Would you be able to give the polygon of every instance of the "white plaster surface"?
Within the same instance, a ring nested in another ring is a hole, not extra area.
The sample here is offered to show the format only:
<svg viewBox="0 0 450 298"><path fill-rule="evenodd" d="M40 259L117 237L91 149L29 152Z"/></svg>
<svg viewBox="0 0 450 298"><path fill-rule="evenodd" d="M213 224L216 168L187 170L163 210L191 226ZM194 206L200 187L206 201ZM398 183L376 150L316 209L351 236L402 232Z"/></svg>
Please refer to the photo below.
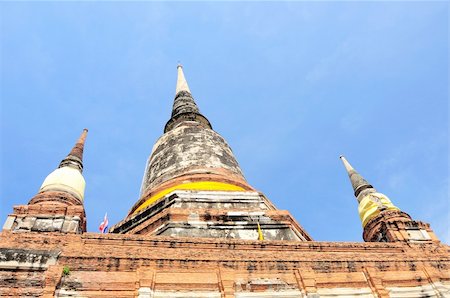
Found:
<svg viewBox="0 0 450 298"><path fill-rule="evenodd" d="M86 182L79 170L69 167L63 167L55 170L47 176L38 192L56 190L66 191L74 195L83 201L84 199L84 195Z"/></svg>
<svg viewBox="0 0 450 298"><path fill-rule="evenodd" d="M148 287L140 287L138 291L138 298L152 298L154 297L154 293L152 289Z"/></svg>
<svg viewBox="0 0 450 298"><path fill-rule="evenodd" d="M450 283L442 283L438 282L438 283L429 284L415 287L388 287L387 289L389 292L391 298L401 298L436 297L450 297Z"/></svg>
<svg viewBox="0 0 450 298"><path fill-rule="evenodd" d="M181 292L175 291L155 291L154 296L151 298L220 298L222 297L220 292L212 292L188 291L190 292L184 291L185 292L179 291Z"/></svg>
<svg viewBox="0 0 450 298"><path fill-rule="evenodd" d="M11 230L11 229L16 217L14 216L8 216L3 226L3 230Z"/></svg>
<svg viewBox="0 0 450 298"><path fill-rule="evenodd" d="M274 291L254 292L246 292L236 293L235 296L237 298L254 298L258 297L265 298L271 297L272 298L278 297L289 298L295 298L306 297L298 290L289 290L287 291Z"/></svg>
<svg viewBox="0 0 450 298"><path fill-rule="evenodd" d="M317 294L321 297L342 297L351 298L355 297L362 298L376 298L372 292L370 288L318 288L317 290Z"/></svg>
<svg viewBox="0 0 450 298"><path fill-rule="evenodd" d="M88 297L82 295L78 292L74 290L59 289L55 291L55 298L71 297L82 298Z"/></svg>

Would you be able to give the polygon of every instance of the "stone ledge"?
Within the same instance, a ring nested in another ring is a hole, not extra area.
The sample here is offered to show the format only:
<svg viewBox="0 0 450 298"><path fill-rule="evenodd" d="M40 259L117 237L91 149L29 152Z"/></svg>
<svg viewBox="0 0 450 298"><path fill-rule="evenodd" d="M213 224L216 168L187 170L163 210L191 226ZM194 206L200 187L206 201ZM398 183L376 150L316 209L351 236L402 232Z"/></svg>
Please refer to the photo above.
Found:
<svg viewBox="0 0 450 298"><path fill-rule="evenodd" d="M50 266L56 264L60 251L52 250L29 250L9 248L0 248L0 269L19 269L44 270Z"/></svg>

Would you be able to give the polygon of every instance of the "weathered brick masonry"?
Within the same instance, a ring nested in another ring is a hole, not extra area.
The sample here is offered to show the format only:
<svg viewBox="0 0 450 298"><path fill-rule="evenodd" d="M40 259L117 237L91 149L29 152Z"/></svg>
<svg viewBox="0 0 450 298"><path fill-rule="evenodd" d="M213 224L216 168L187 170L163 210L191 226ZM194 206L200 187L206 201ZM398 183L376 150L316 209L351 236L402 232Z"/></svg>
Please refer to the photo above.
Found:
<svg viewBox="0 0 450 298"><path fill-rule="evenodd" d="M238 293L278 294L282 297L326 296L330 293L359 297L358 293L365 293L365 297L389 297L388 293L394 289L416 289L408 297L444 297L449 293L443 288L450 283L450 262L448 246L438 243L416 244L403 242L393 243L353 243L238 240L225 239L187 238L87 233L70 235L57 233L40 234L3 232L0 239L0 259L3 265L0 287L2 295L43 295L49 297L71 295L79 296L128 297L170 297L174 291L195 297L200 293L209 293L211 297L247 297ZM70 274L64 277L62 269L66 266L70 269ZM144 290L151 294L138 294ZM4 266L9 261L9 269Z"/></svg>

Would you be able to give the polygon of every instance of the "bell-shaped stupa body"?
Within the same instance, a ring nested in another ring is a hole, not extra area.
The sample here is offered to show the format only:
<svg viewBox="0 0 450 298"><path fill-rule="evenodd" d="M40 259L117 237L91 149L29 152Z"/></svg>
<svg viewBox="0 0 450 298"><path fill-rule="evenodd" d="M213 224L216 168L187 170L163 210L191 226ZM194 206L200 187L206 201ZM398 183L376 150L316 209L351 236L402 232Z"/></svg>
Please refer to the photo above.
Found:
<svg viewBox="0 0 450 298"><path fill-rule="evenodd" d="M165 126L164 133L155 144L148 160L144 174L139 201L134 204L125 220L112 227L110 231L114 233L128 233L177 236L251 239L310 240L310 236L299 226L288 212L277 210L270 201L248 184L230 147L223 137L213 130L210 122L200 111L192 96L184 75L182 65L177 65L178 74L176 92L171 117Z"/></svg>
<svg viewBox="0 0 450 298"><path fill-rule="evenodd" d="M230 147L222 136L213 130L209 121L200 112L191 94L183 72L182 65L178 65L178 76L175 97L171 117L167 123L163 134L154 146L146 167L141 188L141 198L132 209L131 213L141 210L161 197L161 191L180 189L189 190L220 190L225 191L236 190L240 191L253 189L246 181Z"/></svg>

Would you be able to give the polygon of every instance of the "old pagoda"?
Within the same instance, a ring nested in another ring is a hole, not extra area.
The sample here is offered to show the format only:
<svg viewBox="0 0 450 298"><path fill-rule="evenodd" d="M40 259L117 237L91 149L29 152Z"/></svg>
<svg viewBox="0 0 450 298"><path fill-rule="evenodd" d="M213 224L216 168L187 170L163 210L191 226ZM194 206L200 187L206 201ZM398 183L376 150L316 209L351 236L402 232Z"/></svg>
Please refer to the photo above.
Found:
<svg viewBox="0 0 450 298"><path fill-rule="evenodd" d="M393 297L450 297L450 247L440 242L428 224L414 219L400 209L385 195L379 192L358 173L342 155L341 158L354 191L363 228L363 242L316 242L287 210L278 210L270 200L247 182L229 145L212 127L211 123L200 111L190 91L180 64L171 116L164 128L164 133L155 144L145 169L140 195L123 220L116 224L105 234L87 232L84 204L83 152L87 134L86 128L69 154L44 181L37 194L25 205L16 206L6 220L0 235L0 296L31 297L132 297L149 298L178 297Z"/></svg>

